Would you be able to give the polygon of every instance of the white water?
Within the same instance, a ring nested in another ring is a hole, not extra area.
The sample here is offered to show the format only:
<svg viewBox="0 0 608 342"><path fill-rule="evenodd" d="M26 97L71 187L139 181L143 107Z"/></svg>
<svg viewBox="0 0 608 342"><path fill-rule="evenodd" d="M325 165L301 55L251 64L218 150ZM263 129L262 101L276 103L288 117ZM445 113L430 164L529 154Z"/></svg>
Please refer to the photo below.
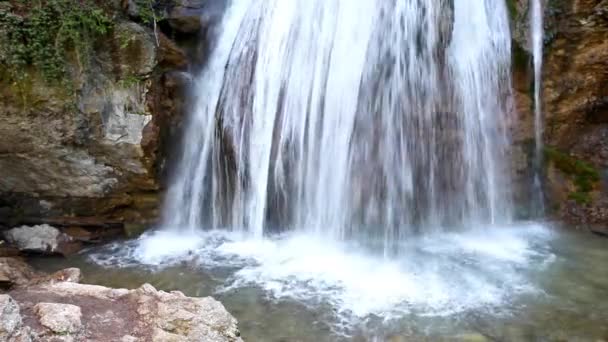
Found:
<svg viewBox="0 0 608 342"><path fill-rule="evenodd" d="M198 104L188 123L183 156L169 193L164 214L164 230L144 236L126 258L148 265L167 265L193 258L204 267L237 267L224 291L254 284L276 298L291 298L307 303L319 301L332 304L339 316L362 318L374 314L387 318L408 313L438 315L499 306L517 294L534 292L522 270L549 257L536 245L550 236L543 228L533 226L511 227L511 204L506 153L508 141L505 129L505 103L510 92L510 33L505 1L487 0L424 1L414 0L233 0L218 30L218 38L206 68L197 79Z"/></svg>
<svg viewBox="0 0 608 342"><path fill-rule="evenodd" d="M153 267L167 267L180 264L195 265L207 270L217 268L231 269L231 275L218 292L228 292L250 286L258 286L274 299L296 300L306 305L330 304L342 324L354 324L370 315L378 315L387 320L409 314L428 316L444 316L472 310L483 310L487 313L507 314L503 308L527 294L543 295L542 291L528 274L540 272L551 263L554 257L547 247L554 234L548 229L536 224L521 224L517 226L504 226L471 230L464 233L440 233L414 238L401 245L401 257L389 260L373 254L355 243L336 243L314 234L291 233L268 239L255 239L240 233L220 231L181 233L161 230L149 233L133 243L124 244L110 253L101 252L91 256L99 263L114 267L118 266L149 265Z"/></svg>
<svg viewBox="0 0 608 342"><path fill-rule="evenodd" d="M167 199L164 226L182 229L212 229L229 227L259 237L275 229L315 232L336 240L383 241L385 253L414 233L505 223L511 219L511 206L505 159L508 142L503 121L510 80L510 34L506 7L504 1L453 1L253 0L234 0L218 31L217 43L207 65L197 80L198 105L188 124L183 157Z"/></svg>
<svg viewBox="0 0 608 342"><path fill-rule="evenodd" d="M540 183L540 174L542 165L543 153L543 133L544 129L543 124L542 101L541 99L542 87L543 48L544 42L543 13L543 6L540 0L532 0L531 19L532 48L533 52L534 80L534 95L535 139L535 166L536 170L534 182L535 190L538 194L541 207L540 215L544 214L542 209L544 201L542 191L542 187Z"/></svg>

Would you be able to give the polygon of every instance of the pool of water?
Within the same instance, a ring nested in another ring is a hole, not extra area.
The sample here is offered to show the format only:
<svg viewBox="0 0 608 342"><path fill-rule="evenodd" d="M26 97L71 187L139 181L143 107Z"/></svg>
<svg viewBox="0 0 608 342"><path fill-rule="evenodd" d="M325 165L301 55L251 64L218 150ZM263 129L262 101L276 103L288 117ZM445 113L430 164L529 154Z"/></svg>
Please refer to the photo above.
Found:
<svg viewBox="0 0 608 342"><path fill-rule="evenodd" d="M179 290L191 296L213 296L220 300L238 320L245 341L408 341L412 340L511 341L594 341L608 339L608 240L585 233L551 227L547 224L522 223L514 226L480 229L457 233L440 233L408 239L399 246L397 256L386 258L356 244L340 243L309 234L287 234L261 240L250 239L238 234L215 231L182 233L161 231L150 232L136 240L120 241L88 249L82 253L68 258L38 258L31 261L35 267L47 271L78 266L83 272L84 282L116 287L135 288L147 282L162 290Z"/></svg>

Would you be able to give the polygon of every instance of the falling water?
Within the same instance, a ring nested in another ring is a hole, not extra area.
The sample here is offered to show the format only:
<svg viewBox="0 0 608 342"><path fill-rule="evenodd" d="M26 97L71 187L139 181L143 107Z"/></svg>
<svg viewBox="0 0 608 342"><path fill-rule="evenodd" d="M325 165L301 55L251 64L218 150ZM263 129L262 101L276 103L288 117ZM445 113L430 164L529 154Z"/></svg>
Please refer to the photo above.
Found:
<svg viewBox="0 0 608 342"><path fill-rule="evenodd" d="M541 100L542 84L543 48L544 33L543 26L543 8L540 0L532 0L531 22L532 44L534 72L534 94L535 140L535 168L534 191L539 197L538 202L540 207L539 214L542 215L544 211L542 187L540 180L540 169L542 164L543 154L543 133L542 104Z"/></svg>
<svg viewBox="0 0 608 342"><path fill-rule="evenodd" d="M293 0L233 0L219 30L216 46L196 84L198 103L188 122L182 160L167 199L164 225L181 229L226 228L243 231L259 238L270 231L293 230L316 232L333 238L382 243L385 250L415 233L503 223L512 216L505 158L508 141L503 122L510 81L510 31L505 1L489 0L401 0Z"/></svg>

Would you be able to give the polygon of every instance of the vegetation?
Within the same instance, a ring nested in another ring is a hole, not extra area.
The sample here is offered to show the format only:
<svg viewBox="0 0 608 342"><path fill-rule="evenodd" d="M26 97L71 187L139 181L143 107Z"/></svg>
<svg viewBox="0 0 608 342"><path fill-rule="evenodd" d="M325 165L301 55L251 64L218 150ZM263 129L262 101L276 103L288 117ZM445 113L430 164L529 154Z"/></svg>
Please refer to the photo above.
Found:
<svg viewBox="0 0 608 342"><path fill-rule="evenodd" d="M14 80L19 81L26 77L28 68L33 67L40 71L47 82L55 82L64 80L67 70L67 61L74 57L80 68L84 69L90 57L95 39L108 34L112 27L111 19L104 10L92 0L18 0L0 1L0 66L8 70Z"/></svg>
<svg viewBox="0 0 608 342"><path fill-rule="evenodd" d="M517 18L517 13L518 15L517 9L517 5L516 0L507 0L506 5L507 3L507 9L508 9L511 20L513 20Z"/></svg>
<svg viewBox="0 0 608 342"><path fill-rule="evenodd" d="M591 165L583 161L577 159L552 147L547 147L545 150L545 155L548 161L552 162L555 166L558 169L570 177L577 190L569 194L569 198L574 200L581 204L587 204L591 202L590 193L594 188L594 186L600 179L599 172Z"/></svg>

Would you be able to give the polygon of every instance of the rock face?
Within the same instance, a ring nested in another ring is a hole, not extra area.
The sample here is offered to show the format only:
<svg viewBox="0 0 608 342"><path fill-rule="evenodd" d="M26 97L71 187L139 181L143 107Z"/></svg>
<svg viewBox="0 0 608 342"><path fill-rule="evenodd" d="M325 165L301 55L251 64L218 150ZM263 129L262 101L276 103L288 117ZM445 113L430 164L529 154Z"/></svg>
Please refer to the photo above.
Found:
<svg viewBox="0 0 608 342"><path fill-rule="evenodd" d="M182 112L166 112L167 109L185 110L186 106L175 104L185 102L185 92L173 92L174 98L165 98L169 94L161 89L167 73L188 72L189 64L185 53L159 30L155 32L151 25L130 21L126 12L113 14L115 22L111 31L97 42L89 60L83 66L75 61L69 63L69 80L65 83L52 84L44 80L34 67L28 73L27 80L20 83L9 81L0 71L0 224L12 226L28 222L45 223L44 218L79 217L94 217L99 219L137 224L147 224L155 221L158 214L159 198L164 161L169 150L168 144L180 125ZM107 7L116 6L115 11L121 11L120 2L115 1ZM6 42L0 39L0 51Z"/></svg>
<svg viewBox="0 0 608 342"><path fill-rule="evenodd" d="M212 342L241 341L236 321L220 303L211 298L195 298L187 297L179 292L168 292L158 291L149 284L135 290L113 289L100 286L79 284L70 282L54 282L18 289L0 297L0 314L7 319L1 319L0 334L4 333L10 339L15 333L30 332L27 336L36 341L152 341L162 342L171 341L207 341Z"/></svg>
<svg viewBox="0 0 608 342"><path fill-rule="evenodd" d="M546 34L543 79L543 112L545 116L544 140L547 147L545 151L546 167L545 187L549 213L562 220L575 224L607 226L608 222L608 18L608 0L563 0L565 1L545 1ZM514 79L519 117L516 136L521 152L530 151L533 138L533 102L530 96L532 81L529 59L529 35L528 0L513 1L516 12L514 38L516 55ZM520 166L530 169L530 163L524 161Z"/></svg>

